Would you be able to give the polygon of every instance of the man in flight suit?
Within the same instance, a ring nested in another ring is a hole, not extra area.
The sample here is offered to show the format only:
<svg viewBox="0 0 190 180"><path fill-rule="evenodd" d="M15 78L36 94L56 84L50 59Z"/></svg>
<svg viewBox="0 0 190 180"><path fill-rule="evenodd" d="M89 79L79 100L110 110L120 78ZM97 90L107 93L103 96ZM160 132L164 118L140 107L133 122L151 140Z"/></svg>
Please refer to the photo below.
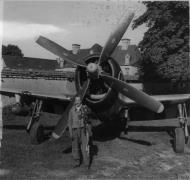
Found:
<svg viewBox="0 0 190 180"><path fill-rule="evenodd" d="M75 97L75 101L73 106L70 110L69 115L69 129L70 135L72 139L72 154L75 161L75 167L80 166L81 163L83 159L85 166L89 167L90 159L90 154L89 156L90 151L89 146L89 138L92 134L90 125L88 122L88 118L89 110L87 106L82 104L80 97L76 96L78 97Z"/></svg>

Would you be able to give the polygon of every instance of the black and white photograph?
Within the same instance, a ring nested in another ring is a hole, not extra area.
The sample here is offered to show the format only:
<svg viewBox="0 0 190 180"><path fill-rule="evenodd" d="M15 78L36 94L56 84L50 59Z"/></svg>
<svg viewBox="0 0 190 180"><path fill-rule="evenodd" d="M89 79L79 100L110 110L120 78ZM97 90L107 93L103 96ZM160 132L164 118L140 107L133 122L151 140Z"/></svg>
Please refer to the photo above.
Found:
<svg viewBox="0 0 190 180"><path fill-rule="evenodd" d="M190 71L189 38L189 0L173 1L113 0L1 0L0 5L0 79L0 180L61 180L65 179L90 180L114 179L119 180L153 180L157 179L170 180L190 180Z"/></svg>

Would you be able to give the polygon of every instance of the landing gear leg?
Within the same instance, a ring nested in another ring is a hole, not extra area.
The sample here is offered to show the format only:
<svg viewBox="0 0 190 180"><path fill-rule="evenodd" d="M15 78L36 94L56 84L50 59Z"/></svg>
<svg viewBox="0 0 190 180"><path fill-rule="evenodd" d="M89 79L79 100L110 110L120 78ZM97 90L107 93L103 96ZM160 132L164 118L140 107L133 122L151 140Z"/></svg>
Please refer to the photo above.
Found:
<svg viewBox="0 0 190 180"><path fill-rule="evenodd" d="M179 128L178 126L175 130L174 143L174 148L176 153L182 153L184 152L185 144L187 144L189 136L188 125L187 112L186 108L186 104L184 103L180 104L178 104L178 109L179 115L178 120L179 118Z"/></svg>
<svg viewBox="0 0 190 180"><path fill-rule="evenodd" d="M123 109L121 113L122 113L121 118L121 124L122 128L121 131L120 136L123 136L127 134L128 127L128 123L130 119L129 116L129 109L127 108L125 109Z"/></svg>
<svg viewBox="0 0 190 180"><path fill-rule="evenodd" d="M34 144L38 144L44 140L44 129L42 125L41 125L39 121L40 119L40 114L42 106L42 100L36 100L34 106L33 110L26 129L30 136L31 143Z"/></svg>

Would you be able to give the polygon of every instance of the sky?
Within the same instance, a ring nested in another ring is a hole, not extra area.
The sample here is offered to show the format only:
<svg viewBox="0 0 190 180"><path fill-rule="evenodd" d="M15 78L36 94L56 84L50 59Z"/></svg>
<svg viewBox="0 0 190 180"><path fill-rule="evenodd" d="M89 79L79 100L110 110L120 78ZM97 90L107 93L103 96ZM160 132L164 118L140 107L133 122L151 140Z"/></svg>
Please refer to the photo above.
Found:
<svg viewBox="0 0 190 180"><path fill-rule="evenodd" d="M108 38L110 34L117 25L123 14L133 10L135 13L134 19L140 16L147 9L141 2L129 0L100 0L96 1L90 0L75 0L68 1L64 0L60 1L48 1L40 0L42 1L32 0L34 1L27 0L23 1L15 0L13 1L9 0L5 0L3 4L1 4L3 11L3 19L0 17L0 27L3 27L3 34L0 30L0 39L2 38L4 45L13 44L19 46L26 57L33 57L51 59L55 59L56 56L39 46L35 41L40 34L56 42L67 49L71 49L73 43L81 44L81 48L90 48L93 44L98 43L103 46ZM131 44L138 44L140 40L142 40L144 33L147 29L144 24L133 31L131 27L132 23L123 37L131 39Z"/></svg>

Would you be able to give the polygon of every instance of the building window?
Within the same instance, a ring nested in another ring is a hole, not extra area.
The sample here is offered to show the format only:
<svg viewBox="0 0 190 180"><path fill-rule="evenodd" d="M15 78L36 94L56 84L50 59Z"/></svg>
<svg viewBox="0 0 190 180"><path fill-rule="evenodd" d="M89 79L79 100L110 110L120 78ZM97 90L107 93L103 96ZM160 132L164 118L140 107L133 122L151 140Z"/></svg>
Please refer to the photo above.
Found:
<svg viewBox="0 0 190 180"><path fill-rule="evenodd" d="M94 54L94 51L92 50L90 50L90 55Z"/></svg>
<svg viewBox="0 0 190 180"><path fill-rule="evenodd" d="M128 67L126 68L125 69L126 75L129 75L130 73L130 68Z"/></svg>
<svg viewBox="0 0 190 180"><path fill-rule="evenodd" d="M131 55L127 54L125 56L125 65L130 65L130 56Z"/></svg>

